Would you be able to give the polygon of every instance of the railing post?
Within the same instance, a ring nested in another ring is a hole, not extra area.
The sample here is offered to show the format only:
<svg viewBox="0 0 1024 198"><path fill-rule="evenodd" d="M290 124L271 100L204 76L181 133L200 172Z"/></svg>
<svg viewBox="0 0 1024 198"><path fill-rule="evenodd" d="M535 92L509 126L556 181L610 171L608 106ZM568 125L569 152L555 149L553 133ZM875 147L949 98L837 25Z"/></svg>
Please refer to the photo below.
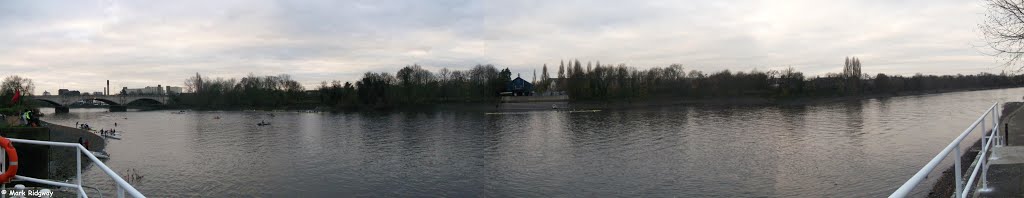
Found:
<svg viewBox="0 0 1024 198"><path fill-rule="evenodd" d="M81 149L81 145L75 147L76 149L76 159L77 167L76 178L77 182L76 182L79 188L82 188L82 184L81 169L82 171L81 164L81 156L82 154ZM84 195L80 193L79 193L78 197L84 197Z"/></svg>
<svg viewBox="0 0 1024 198"><path fill-rule="evenodd" d="M125 191L124 190L120 185L117 185L117 193L116 197L119 198L124 198Z"/></svg>
<svg viewBox="0 0 1024 198"><path fill-rule="evenodd" d="M998 140L1000 142L996 145L1003 146L1007 145L1007 135L1009 134L1006 134L1005 130L1008 130L1008 125L1006 125L1007 128L1002 129L1004 130L999 130L998 134L1000 138L996 140ZM1002 115L1000 110L999 112L996 112L999 114L997 120L997 126L996 126L997 128L999 124L1003 124L1001 121Z"/></svg>
<svg viewBox="0 0 1024 198"><path fill-rule="evenodd" d="M987 135L988 135L989 131L986 130L986 120L985 122L984 120L980 122L981 126L981 132L983 137ZM987 117L989 117L983 115L983 119Z"/></svg>
<svg viewBox="0 0 1024 198"><path fill-rule="evenodd" d="M962 194L963 186L962 176L961 169L962 165L961 164L961 152L960 145L957 145L954 150L954 161L955 165L954 169L955 177L955 197L960 198Z"/></svg>
<svg viewBox="0 0 1024 198"><path fill-rule="evenodd" d="M0 152L0 172L4 172L6 171L7 163L6 152ZM2 189L5 190L6 190L6 183L2 184ZM6 198L6 194L0 194L0 198Z"/></svg>
<svg viewBox="0 0 1024 198"><path fill-rule="evenodd" d="M983 148L982 150L988 152L994 152L991 150L998 145L1000 145L1003 139L1000 133L999 127L1001 117L1000 113L1002 112L997 102L996 108L993 111L993 121L992 136L996 136L996 139L992 140L987 149ZM982 169L981 181L982 185L980 189L987 189L987 172L988 168L987 164L988 158L992 157L987 153L982 153L981 155L986 157L979 160L979 167L976 167Z"/></svg>
<svg viewBox="0 0 1024 198"><path fill-rule="evenodd" d="M996 108L993 109L993 113L992 118L993 116L992 125L993 126L992 130L995 131L992 135L994 137L998 137L998 130L997 130L999 127L998 120L999 122L999 115L998 115L1000 111L997 104ZM998 140L999 140L999 138L995 139Z"/></svg>
<svg viewBox="0 0 1024 198"><path fill-rule="evenodd" d="M988 167L986 166L987 162L988 159L978 159L980 160L979 165L980 166L976 168L981 168L982 170L981 180L982 186L980 189L987 189L987 173ZM992 148L990 147L995 145L990 145L989 151L987 152L992 152L991 150ZM991 156L986 155L986 158L991 157ZM994 144L996 143L991 143Z"/></svg>

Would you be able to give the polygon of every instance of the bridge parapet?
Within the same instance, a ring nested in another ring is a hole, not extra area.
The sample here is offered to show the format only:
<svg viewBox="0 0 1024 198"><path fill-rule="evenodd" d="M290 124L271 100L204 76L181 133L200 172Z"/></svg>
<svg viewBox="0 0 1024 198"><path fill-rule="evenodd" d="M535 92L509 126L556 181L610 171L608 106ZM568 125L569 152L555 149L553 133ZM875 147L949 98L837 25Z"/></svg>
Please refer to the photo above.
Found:
<svg viewBox="0 0 1024 198"><path fill-rule="evenodd" d="M97 100L112 105L122 106L135 101L142 100L151 100L162 104L166 104L169 97L165 95L109 95L97 96L89 95L71 96L51 95L49 96L34 96L31 98L58 106L65 107L75 102L86 100Z"/></svg>

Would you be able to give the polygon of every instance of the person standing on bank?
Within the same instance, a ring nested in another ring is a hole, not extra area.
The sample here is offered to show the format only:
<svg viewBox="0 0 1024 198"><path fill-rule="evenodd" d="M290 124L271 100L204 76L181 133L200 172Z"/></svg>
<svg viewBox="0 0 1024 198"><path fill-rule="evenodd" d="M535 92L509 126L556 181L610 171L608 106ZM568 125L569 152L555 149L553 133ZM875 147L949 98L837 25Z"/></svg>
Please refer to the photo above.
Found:
<svg viewBox="0 0 1024 198"><path fill-rule="evenodd" d="M25 111L23 110L18 112L20 113L18 114L19 118L19 125L23 125L21 126L27 125L27 121L24 116Z"/></svg>
<svg viewBox="0 0 1024 198"><path fill-rule="evenodd" d="M31 120L31 110L25 110L22 116L25 121L27 127L32 125Z"/></svg>

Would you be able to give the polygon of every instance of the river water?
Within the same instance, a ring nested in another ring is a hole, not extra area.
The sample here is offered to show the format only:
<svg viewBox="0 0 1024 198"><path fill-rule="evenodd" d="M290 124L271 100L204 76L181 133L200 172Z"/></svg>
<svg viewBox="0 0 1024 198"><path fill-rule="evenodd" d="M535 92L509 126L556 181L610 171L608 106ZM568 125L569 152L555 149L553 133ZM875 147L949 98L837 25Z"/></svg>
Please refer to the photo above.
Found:
<svg viewBox="0 0 1024 198"><path fill-rule="evenodd" d="M449 111L373 113L307 113L239 111L189 111L181 115L168 111L108 112L104 109L74 109L68 114L52 115L52 109L44 109L44 120L69 126L77 122L88 123L95 128L111 128L116 121L124 139L110 141L106 149L112 157L106 163L120 173L132 168L145 177L136 187L150 197L332 197L347 196L404 197L413 196L482 197L879 197L888 195L920 168L994 102L1020 100L1024 89L1001 89L800 105L699 105L642 108L588 112L541 111L498 113L483 111ZM104 189L113 189L98 169L89 167L86 183ZM256 126L262 119L271 122L272 126Z"/></svg>

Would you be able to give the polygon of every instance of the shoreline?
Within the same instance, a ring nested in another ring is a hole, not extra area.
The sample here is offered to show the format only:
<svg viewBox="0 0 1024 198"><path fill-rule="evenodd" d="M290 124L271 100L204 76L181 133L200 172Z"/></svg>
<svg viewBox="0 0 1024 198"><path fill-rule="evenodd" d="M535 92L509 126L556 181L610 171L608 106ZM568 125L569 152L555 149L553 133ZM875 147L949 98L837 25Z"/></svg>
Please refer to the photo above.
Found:
<svg viewBox="0 0 1024 198"><path fill-rule="evenodd" d="M44 121L40 121L43 127L50 129L51 133L51 141L55 141L73 143L77 143L77 137L81 137L89 141L90 141L90 151L97 151L104 150L106 145L106 140L98 134L85 130L57 124L50 122ZM60 136L55 136L53 132L61 133Z"/></svg>
<svg viewBox="0 0 1024 198"><path fill-rule="evenodd" d="M107 143L105 139L99 135L85 130L69 127L44 121L41 121L41 127L23 128L21 129L46 129L48 134L38 138L26 138L28 139L57 142L72 143L78 143L79 138L89 142L89 151L100 151L105 150ZM76 169L76 150L68 147L50 146L42 146L47 153L45 157L33 159L40 163L45 161L47 170L44 175L37 175L55 180L63 179L74 178ZM92 165L92 161L82 160L82 166L83 170ZM28 155L25 160L32 160Z"/></svg>
<svg viewBox="0 0 1024 198"><path fill-rule="evenodd" d="M42 121L44 127L50 129L51 137L51 141L77 143L78 136L89 142L89 151L105 151L108 142L105 138L95 133L81 129L61 125L50 122ZM74 149L68 149L51 149L51 156L55 157L51 163L57 167L53 167L53 178L74 178L75 172L75 161L62 159L74 159L76 155ZM90 160L82 160L82 169L85 170L93 164Z"/></svg>
<svg viewBox="0 0 1024 198"><path fill-rule="evenodd" d="M686 98L674 98L648 99L632 101L580 101L574 103L589 105L612 105L609 107L633 107L677 105L799 105L829 103L855 101L861 100L907 96L919 96L935 94L992 90L1022 88L1023 87L1004 87L988 88L966 89L952 89L925 91L916 91L892 93L882 93L844 96L810 96L783 98L755 97L713 98L702 98L698 99Z"/></svg>
<svg viewBox="0 0 1024 198"><path fill-rule="evenodd" d="M942 171L939 179L933 184L931 189L927 192L927 197L933 198L950 197L954 195L954 165L950 165ZM964 154L960 159L962 164L971 164L979 153L981 149L981 140L980 138L968 147ZM1002 115L999 119L1001 123L1006 123L1010 116L1013 116L1013 113L1021 109L1024 103L1020 102L1005 102L1002 109L1000 109ZM963 169L961 173L966 174L969 169Z"/></svg>
<svg viewBox="0 0 1024 198"><path fill-rule="evenodd" d="M954 170L955 166L951 164L939 173L939 177L927 192L925 197L934 198L944 198L953 197L955 189ZM970 165L978 155L981 149L981 139L979 139L966 149L960 160L962 164ZM961 174L969 174L967 167L961 171Z"/></svg>
<svg viewBox="0 0 1024 198"><path fill-rule="evenodd" d="M1023 88L1021 87L999 87L997 88L975 89L953 89L926 91L872 94L841 96L814 96L783 98L753 97L717 98L703 98L699 99L687 98L665 98L633 100L593 101L570 101L564 104L570 109L601 109L605 110L647 108L651 108L686 105L707 106L755 105L804 105L859 101L870 99L881 99L908 96L923 96L933 94L937 94L1005 89ZM551 103L544 103L531 110L549 109ZM498 110L523 110L521 109L506 109L498 108ZM534 103L518 103L525 105ZM491 111L496 108L490 108Z"/></svg>
<svg viewBox="0 0 1024 198"><path fill-rule="evenodd" d="M686 105L803 105L854 101L905 96L919 96L933 94L1019 88L1024 86L1010 87L977 88L963 89L951 89L924 91L911 91L892 93L880 93L840 96L801 96L780 98L753 96L696 98L678 97L670 97L639 99L583 100L558 101L566 108L575 109L617 109L640 108ZM395 105L381 108L359 107L340 108L318 105L297 105L278 107L195 107L185 105L171 105L155 108L144 108L139 111L170 110L216 111L295 111L299 112L310 111L339 113L350 112L426 111L437 110L467 110L474 111L535 110L550 109L551 102L535 102L544 105L525 109L519 108L505 109L499 100L492 101L455 102ZM529 106L532 102L519 103Z"/></svg>

